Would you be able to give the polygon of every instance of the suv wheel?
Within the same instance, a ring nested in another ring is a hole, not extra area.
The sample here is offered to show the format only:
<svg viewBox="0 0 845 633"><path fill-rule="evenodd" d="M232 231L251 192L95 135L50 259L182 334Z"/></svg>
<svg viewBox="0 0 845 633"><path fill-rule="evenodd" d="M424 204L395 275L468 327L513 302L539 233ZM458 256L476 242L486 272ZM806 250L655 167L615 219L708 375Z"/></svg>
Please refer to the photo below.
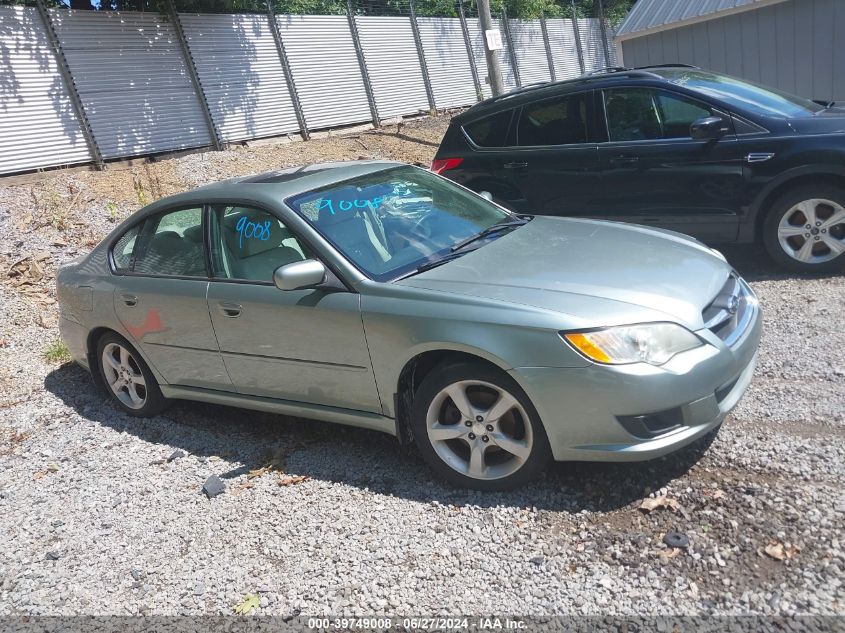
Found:
<svg viewBox="0 0 845 633"><path fill-rule="evenodd" d="M798 272L830 272L839 269L845 261L845 189L833 186L825 185L799 188L785 194L775 202L766 219L763 232L764 243L772 258L785 267Z"/></svg>
<svg viewBox="0 0 845 633"><path fill-rule="evenodd" d="M458 363L434 369L422 382L414 399L412 410L412 427L416 442L424 458L437 474L456 485L481 490L504 490L519 486L538 476L552 459L547 437L534 407L517 383L505 373L479 363Z"/></svg>

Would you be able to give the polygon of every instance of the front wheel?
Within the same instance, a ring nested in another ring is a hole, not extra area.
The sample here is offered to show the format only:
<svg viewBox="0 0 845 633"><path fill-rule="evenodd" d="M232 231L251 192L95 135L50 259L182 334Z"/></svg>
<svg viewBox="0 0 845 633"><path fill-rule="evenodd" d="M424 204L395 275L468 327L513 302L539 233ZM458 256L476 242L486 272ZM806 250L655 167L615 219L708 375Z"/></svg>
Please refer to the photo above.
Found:
<svg viewBox="0 0 845 633"><path fill-rule="evenodd" d="M506 373L479 363L459 363L436 368L424 379L415 396L412 411L412 426L416 442L424 458L437 474L456 485L482 490L506 490L522 485L539 475L552 459L549 442L535 409L519 385Z"/></svg>
<svg viewBox="0 0 845 633"><path fill-rule="evenodd" d="M766 248L772 258L784 267L797 272L818 273L830 272L840 269L845 261L845 189L830 185L817 185L798 188L780 197L773 205L765 221L763 232L763 240Z"/></svg>

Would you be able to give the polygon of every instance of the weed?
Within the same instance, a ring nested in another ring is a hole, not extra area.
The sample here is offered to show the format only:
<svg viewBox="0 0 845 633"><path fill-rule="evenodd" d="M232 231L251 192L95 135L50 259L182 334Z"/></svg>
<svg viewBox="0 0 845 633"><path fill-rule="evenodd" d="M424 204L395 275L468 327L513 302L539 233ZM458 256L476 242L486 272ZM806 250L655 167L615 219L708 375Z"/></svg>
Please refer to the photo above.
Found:
<svg viewBox="0 0 845 633"><path fill-rule="evenodd" d="M43 354L44 360L51 363L63 363L71 360L71 356L68 346L62 341L57 339L51 342L45 350Z"/></svg>
<svg viewBox="0 0 845 633"><path fill-rule="evenodd" d="M143 207L147 205L149 201L145 192L141 178L136 175L133 175L133 186L135 191L136 197L140 206Z"/></svg>
<svg viewBox="0 0 845 633"><path fill-rule="evenodd" d="M116 222L118 218L118 209L117 204L113 201L108 201L106 204L106 208L109 214L109 218L111 222Z"/></svg>

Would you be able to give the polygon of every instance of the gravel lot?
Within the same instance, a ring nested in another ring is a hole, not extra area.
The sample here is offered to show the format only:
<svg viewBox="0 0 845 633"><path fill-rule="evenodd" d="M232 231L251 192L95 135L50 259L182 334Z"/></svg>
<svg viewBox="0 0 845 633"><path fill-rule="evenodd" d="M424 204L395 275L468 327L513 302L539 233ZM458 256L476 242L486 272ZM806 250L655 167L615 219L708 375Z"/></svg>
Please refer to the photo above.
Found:
<svg viewBox="0 0 845 633"><path fill-rule="evenodd" d="M307 143L273 143L102 172L52 172L24 184L0 184L0 542L0 614L229 614L248 598L259 614L737 614L845 614L845 490L845 278L799 278L778 274L755 249L724 249L759 295L765 312L765 331L757 374L749 393L709 446L698 445L664 460L632 465L557 464L541 482L513 493L485 494L452 489L434 480L417 455L403 452L390 436L317 422L192 403L179 404L153 420L137 420L118 413L80 367L44 360L57 335L52 285L54 266L83 252L144 201L226 176L325 158L390 157L427 163L447 121L443 118ZM215 473L226 482L226 491L212 500L200 492L205 480ZM672 529L689 537L688 549L671 550L661 540ZM638 508L645 498L665 497L667 506L646 512Z"/></svg>

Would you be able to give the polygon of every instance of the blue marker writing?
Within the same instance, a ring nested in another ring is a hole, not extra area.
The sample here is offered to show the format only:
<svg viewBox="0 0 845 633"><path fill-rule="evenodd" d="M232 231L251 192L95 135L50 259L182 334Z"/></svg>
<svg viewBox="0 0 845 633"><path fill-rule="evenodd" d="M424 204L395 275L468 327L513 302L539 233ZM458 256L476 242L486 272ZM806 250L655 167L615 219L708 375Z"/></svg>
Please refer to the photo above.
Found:
<svg viewBox="0 0 845 633"><path fill-rule="evenodd" d="M243 239L259 239L266 242L270 239L271 225L271 220L264 221L263 225L256 222L249 221L246 216L242 216L238 221L236 225L236 230L239 234L239 247L243 249Z"/></svg>

